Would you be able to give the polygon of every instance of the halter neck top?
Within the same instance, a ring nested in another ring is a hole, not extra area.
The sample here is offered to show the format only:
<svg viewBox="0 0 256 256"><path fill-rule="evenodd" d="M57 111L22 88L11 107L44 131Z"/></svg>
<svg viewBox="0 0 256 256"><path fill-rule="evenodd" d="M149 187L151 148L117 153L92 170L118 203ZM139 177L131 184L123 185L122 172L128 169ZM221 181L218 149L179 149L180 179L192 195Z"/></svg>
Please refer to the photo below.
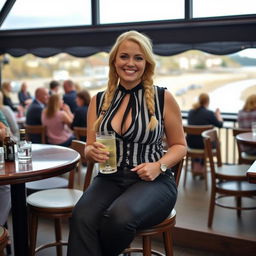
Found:
<svg viewBox="0 0 256 256"><path fill-rule="evenodd" d="M152 132L147 128L150 118L150 114L148 111L144 95L144 89L142 84L140 84L130 90L125 89L121 84L117 88L110 106L106 112L100 125L99 130L104 131L114 131L116 135L117 159L117 166L120 167L125 166L131 168L136 166L141 163L148 162L155 162L161 158L163 154L163 149L162 140L164 132L163 121L164 92L165 88L154 86L155 94L154 100L155 102L155 114L158 124ZM122 125L131 109L132 123L123 134L116 133L111 126L111 121L117 112L124 98L128 94L130 94L130 98L122 120ZM100 115L104 97L104 92L97 93L97 114Z"/></svg>

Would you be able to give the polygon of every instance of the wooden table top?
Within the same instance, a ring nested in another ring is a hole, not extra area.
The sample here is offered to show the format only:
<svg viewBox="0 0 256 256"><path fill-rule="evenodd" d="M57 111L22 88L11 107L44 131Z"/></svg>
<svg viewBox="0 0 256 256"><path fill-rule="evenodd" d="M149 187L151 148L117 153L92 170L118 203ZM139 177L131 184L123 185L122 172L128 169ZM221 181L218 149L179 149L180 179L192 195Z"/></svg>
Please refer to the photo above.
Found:
<svg viewBox="0 0 256 256"><path fill-rule="evenodd" d="M16 162L5 162L4 167L0 171L0 184L14 184L23 183L31 181L38 180L55 176L62 174L73 169L75 165L79 162L80 157L79 153L72 149L65 147L57 146L53 145L39 144L32 144L32 160L29 162L19 162L16 155Z"/></svg>
<svg viewBox="0 0 256 256"><path fill-rule="evenodd" d="M236 134L236 139L244 142L249 144L256 145L256 136L253 136L252 132L247 132L245 133L241 133L237 135Z"/></svg>

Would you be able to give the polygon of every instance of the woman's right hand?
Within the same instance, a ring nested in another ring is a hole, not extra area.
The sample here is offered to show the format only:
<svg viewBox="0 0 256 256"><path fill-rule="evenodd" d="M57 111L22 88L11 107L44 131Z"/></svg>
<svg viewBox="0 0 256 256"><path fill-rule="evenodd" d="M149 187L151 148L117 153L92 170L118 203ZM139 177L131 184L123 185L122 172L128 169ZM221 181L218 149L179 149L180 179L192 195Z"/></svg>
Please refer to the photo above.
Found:
<svg viewBox="0 0 256 256"><path fill-rule="evenodd" d="M106 147L101 143L97 142L94 142L94 143L85 147L85 157L89 160L93 160L94 162L103 163L107 160L109 159L109 153L110 152L106 151Z"/></svg>

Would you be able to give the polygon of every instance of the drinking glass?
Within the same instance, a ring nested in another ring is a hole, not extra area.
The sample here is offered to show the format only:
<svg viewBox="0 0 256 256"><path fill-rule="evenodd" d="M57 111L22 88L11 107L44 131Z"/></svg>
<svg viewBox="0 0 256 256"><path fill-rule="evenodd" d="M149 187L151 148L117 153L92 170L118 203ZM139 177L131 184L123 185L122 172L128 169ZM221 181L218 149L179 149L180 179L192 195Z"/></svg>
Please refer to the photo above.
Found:
<svg viewBox="0 0 256 256"><path fill-rule="evenodd" d="M4 166L4 148L2 147L0 147L0 168L1 170Z"/></svg>
<svg viewBox="0 0 256 256"><path fill-rule="evenodd" d="M252 122L251 127L253 136L256 137L256 122Z"/></svg>
<svg viewBox="0 0 256 256"><path fill-rule="evenodd" d="M106 148L102 149L109 152L109 159L107 160L103 163L99 163L99 171L104 174L108 174L117 172L116 157L116 146L115 133L113 132L107 131L109 132L101 131L96 133L96 141L104 145Z"/></svg>
<svg viewBox="0 0 256 256"><path fill-rule="evenodd" d="M30 141L21 141L17 142L17 153L19 161L30 161L32 157L32 142Z"/></svg>

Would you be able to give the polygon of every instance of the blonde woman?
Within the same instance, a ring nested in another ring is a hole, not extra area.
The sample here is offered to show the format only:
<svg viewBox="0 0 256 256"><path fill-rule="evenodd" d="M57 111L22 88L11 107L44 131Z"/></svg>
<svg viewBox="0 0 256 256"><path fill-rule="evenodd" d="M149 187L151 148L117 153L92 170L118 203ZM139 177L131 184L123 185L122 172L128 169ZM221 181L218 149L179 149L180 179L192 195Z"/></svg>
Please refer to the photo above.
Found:
<svg viewBox="0 0 256 256"><path fill-rule="evenodd" d="M16 107L13 103L11 98L10 95L12 91L11 84L10 82L3 82L2 85L3 100L3 104L9 106L12 110L16 112L17 110L18 112L18 107Z"/></svg>
<svg viewBox="0 0 256 256"><path fill-rule="evenodd" d="M18 92L18 96L20 104L24 107L25 107L29 106L32 102L33 99L32 98L29 91L27 89L27 83L23 82L21 85L20 91Z"/></svg>
<svg viewBox="0 0 256 256"><path fill-rule="evenodd" d="M104 145L95 141L95 131L105 131L109 130L115 132L117 152L117 172L113 174L98 174L80 200L74 209L70 229L68 255L113 256L120 254L131 243L138 228L158 224L167 217L175 205L177 194L176 185L170 169L186 155L186 143L183 132L180 110L172 95L163 88L153 85L153 79L155 64L150 39L141 33L134 31L129 31L119 36L109 55L109 77L107 89L93 97L89 106L87 124L87 146L85 150L85 155L88 160L99 163L106 162L109 152L104 151ZM162 141L165 132L169 146L167 153L164 156Z"/></svg>
<svg viewBox="0 0 256 256"><path fill-rule="evenodd" d="M252 122L256 122L256 94L252 94L247 98L245 103L243 107L238 113L238 124L239 128L247 128L251 129L252 123ZM256 150L254 146L247 146L243 145L243 150L247 153L252 155L256 155Z"/></svg>
<svg viewBox="0 0 256 256"><path fill-rule="evenodd" d="M6 105L3 105L3 95L1 91L0 92L0 109L3 114L4 115L12 133L16 140L17 139L19 138L19 127L16 119L14 113L10 107Z"/></svg>
<svg viewBox="0 0 256 256"><path fill-rule="evenodd" d="M75 138L72 132L69 128L73 120L73 115L71 112L69 107L65 104L63 104L63 101L60 95L56 94L50 96L47 105L47 107L43 110L42 115L42 123L45 127L46 125L47 133L47 140L49 144L52 144L64 146L70 146L71 142Z"/></svg>
<svg viewBox="0 0 256 256"><path fill-rule="evenodd" d="M256 94L252 94L247 98L245 103L243 107L238 113L238 122L239 128L251 128L251 126L252 122L256 122Z"/></svg>

